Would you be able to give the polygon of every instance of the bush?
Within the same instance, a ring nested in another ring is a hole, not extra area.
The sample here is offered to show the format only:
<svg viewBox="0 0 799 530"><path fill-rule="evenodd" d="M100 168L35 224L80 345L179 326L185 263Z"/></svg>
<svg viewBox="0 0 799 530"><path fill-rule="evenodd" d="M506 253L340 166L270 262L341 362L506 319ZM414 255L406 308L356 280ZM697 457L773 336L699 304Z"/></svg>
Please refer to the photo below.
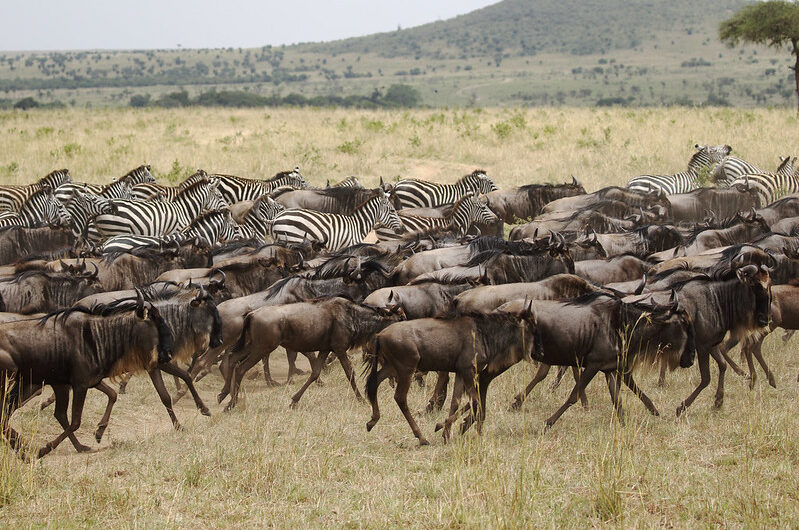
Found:
<svg viewBox="0 0 799 530"><path fill-rule="evenodd" d="M26 97L17 101L14 105L15 109L27 110L32 108L36 108L40 106L39 102L37 102L34 98L30 97Z"/></svg>

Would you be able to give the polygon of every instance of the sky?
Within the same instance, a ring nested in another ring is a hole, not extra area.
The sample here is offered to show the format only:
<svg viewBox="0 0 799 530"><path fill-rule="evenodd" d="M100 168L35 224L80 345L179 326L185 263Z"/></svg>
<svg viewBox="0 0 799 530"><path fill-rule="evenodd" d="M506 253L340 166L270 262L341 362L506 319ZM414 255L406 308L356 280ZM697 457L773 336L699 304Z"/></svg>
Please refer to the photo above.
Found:
<svg viewBox="0 0 799 530"><path fill-rule="evenodd" d="M37 50L190 48L248 47L326 41L410 27L463 14L497 2L497 0L265 0L0 0L0 51Z"/></svg>

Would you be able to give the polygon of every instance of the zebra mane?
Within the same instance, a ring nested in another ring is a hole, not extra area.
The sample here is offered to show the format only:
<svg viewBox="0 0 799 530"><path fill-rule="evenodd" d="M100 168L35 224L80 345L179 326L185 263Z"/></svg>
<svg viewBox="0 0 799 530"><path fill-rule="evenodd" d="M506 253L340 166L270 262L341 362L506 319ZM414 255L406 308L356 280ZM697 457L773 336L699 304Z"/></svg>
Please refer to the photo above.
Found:
<svg viewBox="0 0 799 530"><path fill-rule="evenodd" d="M483 176L487 178L487 174L485 170L481 169L476 169L470 173L466 175L465 175L458 180L457 183L461 183L463 182L470 177L478 177L482 175Z"/></svg>
<svg viewBox="0 0 799 530"><path fill-rule="evenodd" d="M132 177L138 176L145 171L150 171L151 165L143 164L131 170L117 180L123 181Z"/></svg>
<svg viewBox="0 0 799 530"><path fill-rule="evenodd" d="M178 201L178 199L185 196L189 194L194 190L207 185L211 183L211 180L205 177L202 177L179 191L175 197L173 201Z"/></svg>
<svg viewBox="0 0 799 530"><path fill-rule="evenodd" d="M57 177L69 177L69 170L65 168L66 169L60 169L52 171L43 177L39 179L36 183L38 185L46 184L50 179Z"/></svg>

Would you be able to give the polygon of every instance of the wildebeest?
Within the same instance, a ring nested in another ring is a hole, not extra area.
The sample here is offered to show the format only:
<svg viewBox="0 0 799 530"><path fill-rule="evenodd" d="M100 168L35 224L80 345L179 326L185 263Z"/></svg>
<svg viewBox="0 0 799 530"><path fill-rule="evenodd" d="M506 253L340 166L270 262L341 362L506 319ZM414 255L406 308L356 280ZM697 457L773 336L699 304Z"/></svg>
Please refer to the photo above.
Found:
<svg viewBox="0 0 799 530"><path fill-rule="evenodd" d="M168 362L172 355L171 332L156 308L140 298L135 304L117 304L88 307L78 305L46 316L38 320L21 320L0 324L0 378L11 377L13 386L3 388L3 432L11 445L16 449L21 445L19 435L8 424L10 415L46 383L54 388L56 400L55 415L63 429L62 433L39 450L38 457L46 455L68 437L79 452L89 451L89 447L80 443L74 435L80 424L87 390L101 383L103 378L129 371L148 369L157 362ZM71 422L66 418L70 389L73 395Z"/></svg>
<svg viewBox="0 0 799 530"><path fill-rule="evenodd" d="M292 398L292 408L296 405L309 385L317 380L329 354L334 353L341 363L357 398L361 400L347 352L362 345L386 326L403 318L404 314L396 306L386 309L362 305L340 297L334 297L328 299L261 308L248 314L245 318L241 337L230 355L231 370L227 374L225 384L218 398L220 403L229 392L231 398L225 410L231 410L236 404L241 381L249 369L279 346L305 354L310 362L312 371L307 380ZM318 351L318 355L310 354Z"/></svg>
<svg viewBox="0 0 799 530"><path fill-rule="evenodd" d="M604 285L610 283L631 281L641 278L649 267L647 263L636 256L626 254L622 254L605 260L587 260L575 262L575 274L597 285Z"/></svg>
<svg viewBox="0 0 799 530"><path fill-rule="evenodd" d="M612 200L621 201L632 207L641 208L655 212L665 221L671 217L671 205L665 194L658 191L648 192L637 191L615 186L610 186L589 194L563 198L551 202L544 206L542 213L561 211L567 212L584 209L601 200Z"/></svg>
<svg viewBox="0 0 799 530"><path fill-rule="evenodd" d="M363 304L369 306L387 309L399 305L408 319L415 319L436 316L447 312L450 303L454 297L471 288L471 284L442 284L435 282L429 282L408 286L384 287L373 292L364 299Z"/></svg>
<svg viewBox="0 0 799 530"><path fill-rule="evenodd" d="M11 278L0 280L0 300L4 305L6 311L26 314L30 313L47 312L63 309L70 306L83 297L102 291L103 287L98 278L98 272L96 266L93 271L69 272L52 272L44 270L31 270L20 273Z"/></svg>
<svg viewBox="0 0 799 530"><path fill-rule="evenodd" d="M501 219L507 223L515 223L519 220L533 219L539 214L545 205L557 199L586 194L584 187L572 176L572 182L564 184L534 184L494 191L485 195L486 205Z"/></svg>
<svg viewBox="0 0 799 530"><path fill-rule="evenodd" d="M747 211L751 208L757 208L761 206L757 192L754 187L737 185L731 188L700 188L684 194L677 194L669 196L672 207L672 218L674 223L687 222L702 222L710 211L718 218L729 218L742 211Z"/></svg>
<svg viewBox="0 0 799 530"><path fill-rule="evenodd" d="M383 380L392 375L396 377L395 400L421 445L429 444L419 429L407 403L407 394L415 371L455 372L457 383L471 398L473 407L472 415L476 417L479 428L485 416L485 406L488 387L492 380L522 359L540 358L541 344L536 323L536 315L527 309L515 314L503 313L477 314L447 319L428 318L394 323L376 335L372 352L368 359L367 395L372 407L372 416L367 425L369 432L380 418L377 396L378 387ZM458 402L453 401L450 417L444 426L445 440L449 434L449 427L456 417ZM479 375L479 383L476 389L475 382Z"/></svg>

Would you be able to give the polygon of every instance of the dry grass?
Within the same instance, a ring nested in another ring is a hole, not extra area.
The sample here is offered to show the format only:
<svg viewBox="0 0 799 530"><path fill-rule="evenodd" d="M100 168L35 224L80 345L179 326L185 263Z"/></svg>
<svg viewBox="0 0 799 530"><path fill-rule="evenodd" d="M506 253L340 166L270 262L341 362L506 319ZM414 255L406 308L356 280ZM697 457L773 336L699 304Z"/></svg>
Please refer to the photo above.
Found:
<svg viewBox="0 0 799 530"><path fill-rule="evenodd" d="M675 420L674 409L698 382L697 368L673 373L664 389L656 388L656 374L643 374L639 381L663 414L652 418L629 392L623 392L627 423L617 424L601 377L588 388L589 411L576 406L548 433L541 430L542 421L567 397L569 381L553 392L546 382L534 391L521 413L506 411L512 395L533 375L530 365L516 366L492 385L483 437L471 432L446 446L431 432L442 414L421 417L420 425L434 444L419 449L386 384L380 390L383 417L371 434L364 431L370 407L355 401L338 365L324 376L325 386L312 386L296 411L287 408L296 384L270 390L259 380L245 381L246 399L229 415L212 405L213 417L203 418L185 398L176 409L186 429L175 433L147 378L135 378L118 403L99 453L78 456L67 442L42 461L24 464L0 445L0 516L3 526L141 526L145 527L360 526L380 527L487 526L566 527L600 526L799 526L799 454L795 341L785 347L776 335L767 340L764 352L779 378L774 390L761 378L751 393L744 379L728 374L724 408L712 410L713 385L704 392L683 419ZM196 111L66 111L0 114L0 164L11 181L29 181L57 167L69 167L76 179L103 180L146 161L159 173L198 167L250 176L267 175L298 164L313 183L354 174L373 184L378 176L419 176L451 181L475 167L484 167L503 185L565 180L572 172L592 190L644 171L676 171L686 165L693 143L730 143L743 158L770 167L794 149L799 130L794 116L777 111L690 110L595 111L587 109L546 109L527 111L360 113L340 111ZM32 403L14 418L14 425L38 445L58 432L51 410L39 414ZM79 438L88 443L105 403L98 392L91 392ZM211 404L222 383L216 374L200 382L199 391ZM423 409L425 392L414 388L409 399L413 410ZM280 353L272 356L284 371Z"/></svg>

